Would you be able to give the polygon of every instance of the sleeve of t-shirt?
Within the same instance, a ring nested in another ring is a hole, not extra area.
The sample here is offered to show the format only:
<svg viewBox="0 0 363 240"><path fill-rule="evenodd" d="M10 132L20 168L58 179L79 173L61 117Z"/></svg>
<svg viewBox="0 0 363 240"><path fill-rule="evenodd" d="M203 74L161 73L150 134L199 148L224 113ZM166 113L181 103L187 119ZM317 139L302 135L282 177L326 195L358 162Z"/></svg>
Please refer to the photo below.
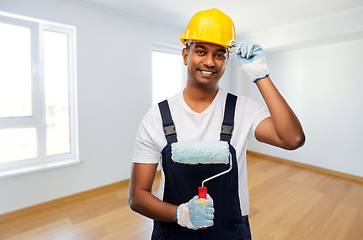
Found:
<svg viewBox="0 0 363 240"><path fill-rule="evenodd" d="M257 127L261 121L268 117L270 117L270 113L267 108L267 107L251 99L250 100L251 107L255 108L254 109L254 113L252 121L252 135L255 139L256 138L255 133L255 131Z"/></svg>
<svg viewBox="0 0 363 240"><path fill-rule="evenodd" d="M161 157L161 153L156 147L154 142L156 133L153 115L151 109L144 117L140 125L137 133L132 161L134 163L148 163L150 164L159 163Z"/></svg>

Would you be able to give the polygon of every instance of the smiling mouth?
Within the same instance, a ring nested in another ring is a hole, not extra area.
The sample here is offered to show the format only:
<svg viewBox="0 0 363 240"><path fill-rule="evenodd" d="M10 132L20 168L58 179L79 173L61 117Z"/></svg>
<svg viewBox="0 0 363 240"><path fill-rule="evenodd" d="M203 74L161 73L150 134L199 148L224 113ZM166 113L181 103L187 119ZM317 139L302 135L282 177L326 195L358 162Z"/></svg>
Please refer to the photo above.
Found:
<svg viewBox="0 0 363 240"><path fill-rule="evenodd" d="M201 71L203 75L211 75L217 72L214 71L211 71L199 70Z"/></svg>

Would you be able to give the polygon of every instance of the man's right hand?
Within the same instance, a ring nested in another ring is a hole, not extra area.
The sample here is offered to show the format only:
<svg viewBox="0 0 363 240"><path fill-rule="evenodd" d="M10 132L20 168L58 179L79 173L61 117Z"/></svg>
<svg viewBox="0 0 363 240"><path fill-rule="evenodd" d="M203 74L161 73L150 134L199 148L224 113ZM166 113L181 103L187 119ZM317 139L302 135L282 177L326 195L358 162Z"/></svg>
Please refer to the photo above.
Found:
<svg viewBox="0 0 363 240"><path fill-rule="evenodd" d="M196 194L188 203L181 204L178 208L176 213L177 219L177 223L182 226L191 229L196 230L200 228L208 227L213 226L214 222L213 223L214 213L213 200L208 194L206 199L199 199Z"/></svg>

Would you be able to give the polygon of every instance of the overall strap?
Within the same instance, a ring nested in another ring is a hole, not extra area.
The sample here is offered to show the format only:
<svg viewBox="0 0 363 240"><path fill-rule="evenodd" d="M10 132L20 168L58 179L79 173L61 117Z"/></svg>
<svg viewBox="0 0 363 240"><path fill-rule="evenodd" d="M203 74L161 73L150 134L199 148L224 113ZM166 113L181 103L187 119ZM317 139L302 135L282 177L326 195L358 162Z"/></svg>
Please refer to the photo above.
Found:
<svg viewBox="0 0 363 240"><path fill-rule="evenodd" d="M229 144L230 142L234 126L234 121L235 111L237 96L234 95L230 93L228 93L226 101L225 108L224 117L221 129L221 133L220 140L223 141L227 141Z"/></svg>
<svg viewBox="0 0 363 240"><path fill-rule="evenodd" d="M170 144L178 141L177 140L177 139L175 126L173 121L172 118L168 102L166 99L158 104L161 115L163 126L163 130L168 144Z"/></svg>

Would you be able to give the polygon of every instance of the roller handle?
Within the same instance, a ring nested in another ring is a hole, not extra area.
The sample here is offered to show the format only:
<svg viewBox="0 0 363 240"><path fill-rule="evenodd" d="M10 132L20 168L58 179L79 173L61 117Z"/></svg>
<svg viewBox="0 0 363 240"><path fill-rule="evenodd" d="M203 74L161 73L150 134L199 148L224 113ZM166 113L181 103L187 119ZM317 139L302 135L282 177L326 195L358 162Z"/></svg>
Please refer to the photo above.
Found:
<svg viewBox="0 0 363 240"><path fill-rule="evenodd" d="M198 187L198 194L200 199L207 199L207 187ZM206 227L201 227L203 228L199 228L202 229L206 229Z"/></svg>
<svg viewBox="0 0 363 240"><path fill-rule="evenodd" d="M207 187L198 187L198 194L200 199L207 199Z"/></svg>

